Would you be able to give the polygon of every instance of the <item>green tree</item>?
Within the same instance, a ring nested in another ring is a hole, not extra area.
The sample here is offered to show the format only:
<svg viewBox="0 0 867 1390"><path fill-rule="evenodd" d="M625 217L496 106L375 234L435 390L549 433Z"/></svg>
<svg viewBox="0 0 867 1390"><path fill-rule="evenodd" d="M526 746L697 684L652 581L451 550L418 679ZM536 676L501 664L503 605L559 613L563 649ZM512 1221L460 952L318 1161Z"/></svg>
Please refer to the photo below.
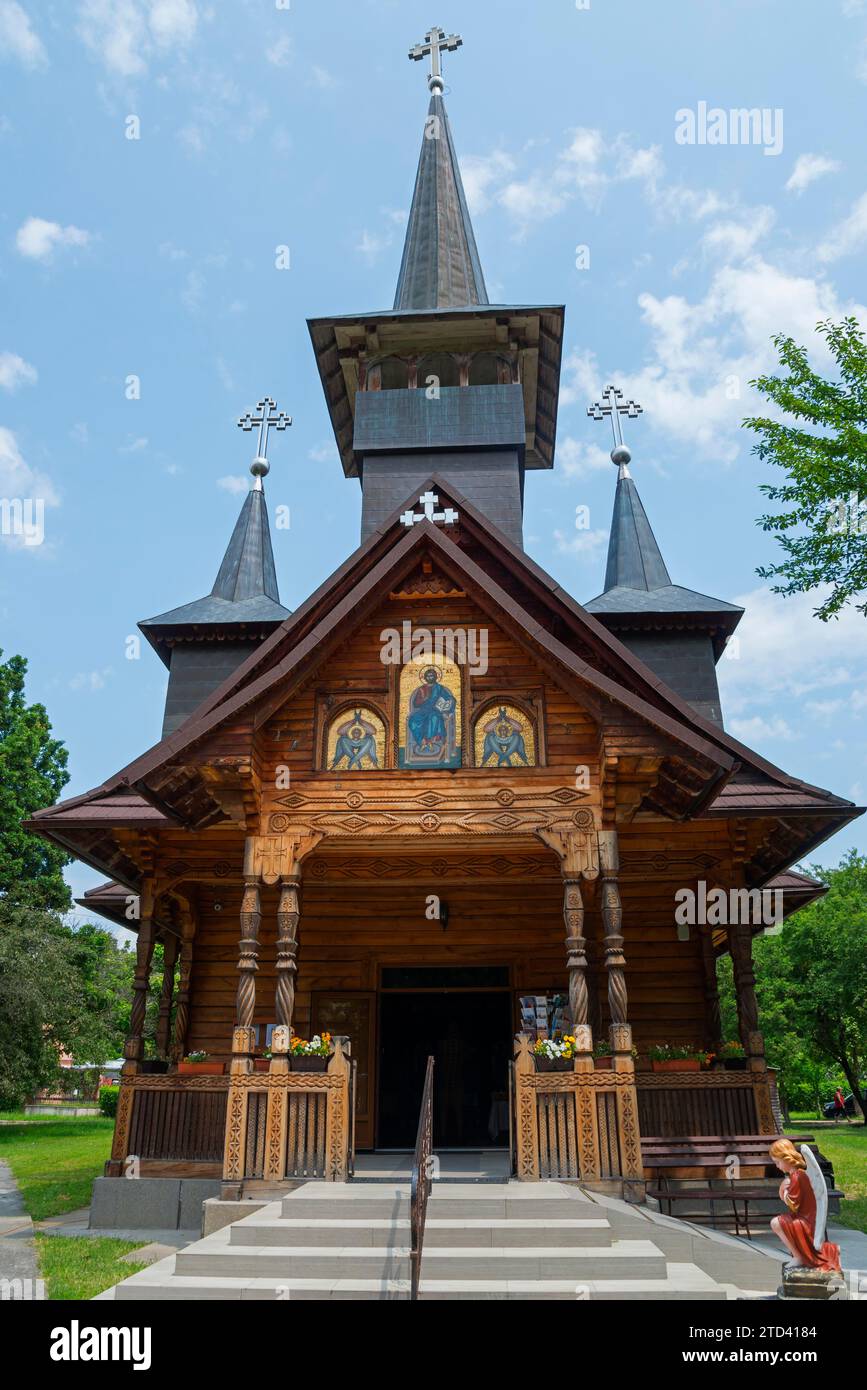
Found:
<svg viewBox="0 0 867 1390"><path fill-rule="evenodd" d="M824 621L837 614L851 598L860 597L857 608L867 615L867 506L867 446L867 341L854 316L835 324L827 319L816 326L835 359L838 380L827 380L810 367L807 350L782 333L774 338L782 374L762 376L751 382L777 410L774 415L747 418L743 424L760 436L752 452L783 470L787 480L777 484L762 484L760 490L782 509L758 518L763 530L773 533L785 554L782 562L758 569L759 576L778 580L773 591L786 595L811 591L819 585L831 585L830 594L820 602L815 613Z"/></svg>
<svg viewBox="0 0 867 1390"><path fill-rule="evenodd" d="M812 865L809 872L830 886L827 895L790 916L779 935L757 937L753 947L757 996L769 1065L777 1069L782 1093L790 1107L819 1107L840 1080L849 1086L857 1100L863 1090L862 1069L867 1049L867 858L852 849L835 869ZM737 1037L736 1009L730 958L722 957L717 965L723 1027L726 1038Z"/></svg>
<svg viewBox="0 0 867 1390"><path fill-rule="evenodd" d="M14 655L5 662L0 659L0 898L61 911L68 909L72 901L61 871L71 858L52 844L23 830L21 822L38 809L53 804L68 781L67 752L62 742L52 737L51 725L43 704L27 705L25 697L26 660Z"/></svg>

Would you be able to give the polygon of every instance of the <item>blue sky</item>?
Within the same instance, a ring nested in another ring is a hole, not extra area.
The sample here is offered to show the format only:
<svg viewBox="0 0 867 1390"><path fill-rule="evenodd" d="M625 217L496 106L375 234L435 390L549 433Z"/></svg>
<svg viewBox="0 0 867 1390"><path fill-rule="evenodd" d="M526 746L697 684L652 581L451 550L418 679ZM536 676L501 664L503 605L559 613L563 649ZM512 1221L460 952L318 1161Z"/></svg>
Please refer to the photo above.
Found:
<svg viewBox="0 0 867 1390"><path fill-rule="evenodd" d="M566 302L566 344L556 470L527 479L526 549L581 600L600 592L614 484L606 427L587 420L584 408L612 378L643 403L645 414L628 428L636 479L674 581L748 606L737 658L720 663L729 728L786 769L863 803L867 798L867 662L864 618L850 612L826 626L812 618L812 598L776 599L754 572L776 552L755 524L767 475L738 422L755 407L746 382L773 363L770 335L783 330L810 341L817 319L853 311L863 318L867 199L863 145L867 91L867 4L862 0L668 0L663 7L627 0L457 3L437 11L411 0L231 0L0 0L0 496L45 498L45 543L34 547L0 536L0 646L29 658L31 697L43 700L70 753L70 795L94 786L158 738L166 672L146 644L137 662L124 655L137 621L208 593L243 496L251 442L234 420L266 392L295 417L292 430L272 438L269 506L289 505L293 524L273 537L283 602L294 608L358 544L359 485L342 479L304 319L391 305L427 100L423 66L405 55L435 19L464 36L464 49L445 58L448 104L492 301ZM678 143L678 111L699 106L782 111L782 148ZM824 863L867 838L861 822L819 852ZM97 879L79 865L69 875L77 893ZM590 507L590 530L575 530L577 506ZM275 268L277 247L290 247L291 269ZM140 399L127 399L125 381L140 378ZM589 269L576 268L577 247L589 247Z"/></svg>

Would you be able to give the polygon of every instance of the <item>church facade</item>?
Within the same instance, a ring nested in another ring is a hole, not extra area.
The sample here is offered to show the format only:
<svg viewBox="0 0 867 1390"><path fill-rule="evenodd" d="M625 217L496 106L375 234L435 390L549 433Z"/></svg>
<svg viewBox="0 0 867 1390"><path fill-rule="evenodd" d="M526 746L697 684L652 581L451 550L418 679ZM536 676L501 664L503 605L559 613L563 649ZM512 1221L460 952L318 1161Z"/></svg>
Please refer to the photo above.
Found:
<svg viewBox="0 0 867 1390"><path fill-rule="evenodd" d="M563 306L489 304L443 97L435 30L431 98L393 308L310 320L309 330L344 473L363 492L360 547L292 614L280 604L264 491L268 428L288 422L263 400L254 478L210 595L140 624L170 674L161 742L95 789L38 813L29 825L107 877L82 903L138 933L134 999L109 1173L219 1178L228 1196L308 1176L347 1179L357 1151L412 1148L428 1055L435 1056L435 1144L441 1148L509 1150L519 1178L565 1177L619 1192L642 1185L647 1138L777 1133L773 1079L765 1060L751 964L752 936L823 891L790 867L859 812L851 803L784 773L725 732L715 668L742 610L673 583L631 476L621 423L639 410L611 387L589 413L612 422L617 483L604 591L583 607L524 552L521 513L529 473L554 467ZM716 956L733 956L743 1063L699 1068L697 1054L720 1052ZM575 1040L567 1068L546 1069L533 1054L534 1036L557 1030ZM144 1036L153 950L163 945L164 972L154 1039ZM299 1057L294 1039L330 1034L329 1058Z"/></svg>

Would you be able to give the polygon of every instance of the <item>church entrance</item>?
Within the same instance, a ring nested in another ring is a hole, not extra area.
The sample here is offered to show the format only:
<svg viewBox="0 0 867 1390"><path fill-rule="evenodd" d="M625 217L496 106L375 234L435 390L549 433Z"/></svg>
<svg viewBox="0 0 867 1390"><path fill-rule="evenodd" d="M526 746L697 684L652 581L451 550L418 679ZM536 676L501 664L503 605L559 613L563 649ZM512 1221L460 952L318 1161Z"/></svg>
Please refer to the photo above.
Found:
<svg viewBox="0 0 867 1390"><path fill-rule="evenodd" d="M507 1068L512 1049L512 1003L506 968L441 968L384 969L380 997L379 1064L377 1147L381 1149L412 1149L415 1142L427 1057L435 1057L434 1102L434 1145L437 1150L506 1148L508 1141Z"/></svg>

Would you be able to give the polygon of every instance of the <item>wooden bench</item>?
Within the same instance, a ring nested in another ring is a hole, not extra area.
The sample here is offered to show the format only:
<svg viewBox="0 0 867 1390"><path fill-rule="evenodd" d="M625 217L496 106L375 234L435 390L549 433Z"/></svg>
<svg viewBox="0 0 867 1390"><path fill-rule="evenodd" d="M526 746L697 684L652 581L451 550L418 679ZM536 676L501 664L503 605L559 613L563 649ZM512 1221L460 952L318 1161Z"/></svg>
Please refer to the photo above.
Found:
<svg viewBox="0 0 867 1390"><path fill-rule="evenodd" d="M691 1202L709 1206L712 1225L716 1226L715 1202L731 1203L736 1233L740 1237L743 1228L747 1238L751 1238L749 1214L750 1203L771 1200L776 1194L776 1188L755 1186L756 1180L782 1176L769 1157L768 1150L775 1136L701 1136L674 1138L642 1137L642 1157L647 1176L651 1178L647 1193L659 1202L661 1211L667 1204L667 1214L671 1216L673 1203ZM730 1171L733 1159L739 1175L744 1168L759 1170L748 1177L735 1176ZM725 1180L729 1186L710 1187L706 1181L711 1178ZM793 1137L794 1144L813 1143L813 1136ZM673 1180L685 1184L674 1189L670 1185ZM684 1185L693 1181L705 1184L693 1187Z"/></svg>

